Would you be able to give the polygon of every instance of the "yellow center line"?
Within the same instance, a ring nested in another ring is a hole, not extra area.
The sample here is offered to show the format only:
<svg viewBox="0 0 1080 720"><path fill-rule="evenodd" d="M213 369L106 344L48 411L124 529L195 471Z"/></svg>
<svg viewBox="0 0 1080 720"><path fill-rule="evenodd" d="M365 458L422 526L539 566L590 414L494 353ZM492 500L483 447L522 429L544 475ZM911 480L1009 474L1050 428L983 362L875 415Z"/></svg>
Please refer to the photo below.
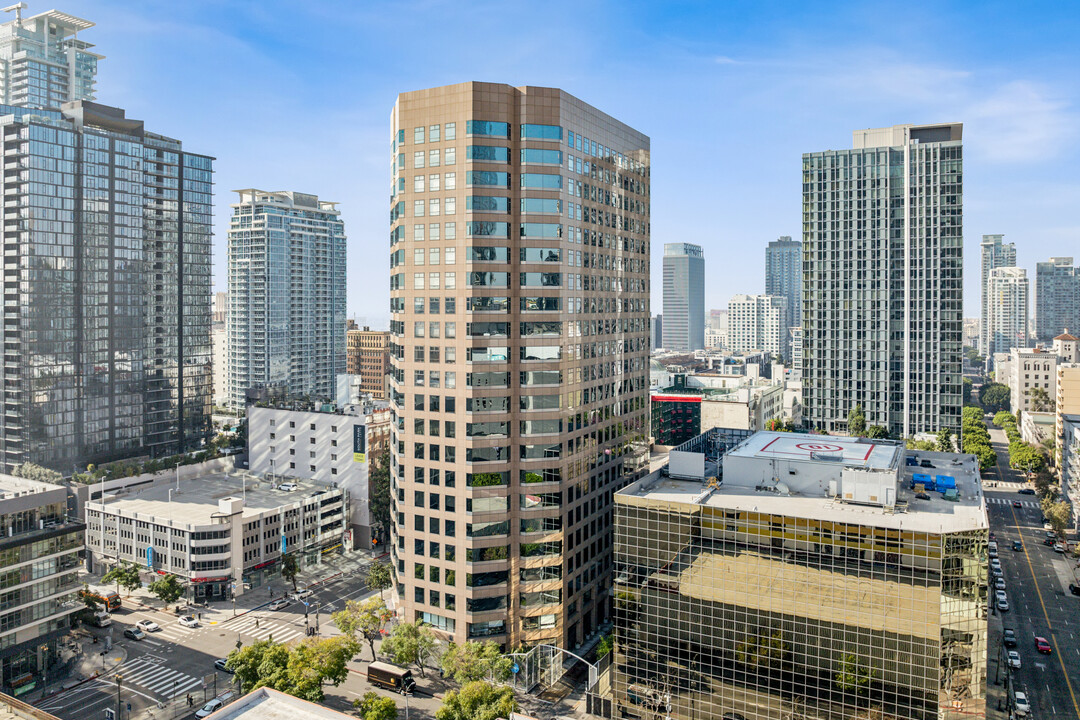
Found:
<svg viewBox="0 0 1080 720"><path fill-rule="evenodd" d="M1069 677L1056 641L1056 635L1052 632L1052 628L1029 554L1023 538L1017 516L1011 502L1009 502L1008 506L1013 519L1014 525L1021 540L1024 556L1031 574L1033 582L1054 646L1054 651L1057 655L1074 707L1077 717L1080 718L1080 706L1077 702ZM1003 477L995 450L995 463L999 481L1003 481Z"/></svg>

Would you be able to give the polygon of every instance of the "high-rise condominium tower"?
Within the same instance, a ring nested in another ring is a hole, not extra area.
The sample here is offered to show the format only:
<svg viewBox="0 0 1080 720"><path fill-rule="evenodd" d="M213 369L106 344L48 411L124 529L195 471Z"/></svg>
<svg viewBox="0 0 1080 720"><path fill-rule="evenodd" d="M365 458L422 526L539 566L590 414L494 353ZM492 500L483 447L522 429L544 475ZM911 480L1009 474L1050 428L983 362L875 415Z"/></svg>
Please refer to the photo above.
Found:
<svg viewBox="0 0 1080 720"><path fill-rule="evenodd" d="M345 372L346 354L346 237L336 202L321 201L314 195L288 191L270 192L254 189L239 190L240 202L234 205L228 237L228 281L229 405L243 410L248 390L263 390L273 394L329 399L336 397L336 376Z"/></svg>
<svg viewBox="0 0 1080 720"><path fill-rule="evenodd" d="M1057 336L1068 330L1080 329L1080 268L1073 266L1073 257L1052 257L1046 262L1036 263L1036 297L1035 301L1036 331L1037 339L1048 344Z"/></svg>
<svg viewBox="0 0 1080 720"><path fill-rule="evenodd" d="M987 357L995 351L988 350L991 343L990 338L990 328L988 318L988 284L992 269L1004 267L1016 267L1016 252L1014 243L1003 243L1004 236L1000 234L982 236L981 251L981 284L980 288L981 298L980 333L979 353Z"/></svg>
<svg viewBox="0 0 1080 720"><path fill-rule="evenodd" d="M803 290L802 259L802 243L787 236L781 236L776 240L770 242L766 249L766 262L765 295L786 297L787 321L792 327L801 326L802 318L802 294ZM785 345L789 345L789 332L785 329Z"/></svg>
<svg viewBox="0 0 1080 720"><path fill-rule="evenodd" d="M6 108L1 122L4 165L12 169L4 177L5 338L2 398L6 416L0 434L3 468L29 461L69 473L75 465L141 455L165 455L196 448L208 433L211 391L210 302L212 158L183 151L179 141L154 134L118 109L78 100L59 111Z"/></svg>
<svg viewBox="0 0 1080 720"><path fill-rule="evenodd" d="M78 39L78 32L93 27L93 23L53 9L24 19L22 13L23 3L5 9L15 12L15 19L0 24L0 104L30 107L59 109L63 103L81 100L93 100L97 66L103 56L88 51L94 45Z"/></svg>
<svg viewBox="0 0 1080 720"><path fill-rule="evenodd" d="M987 281L986 302L987 352L991 355L995 353L1009 352L1013 348L1025 348L1029 346L1029 283L1025 269L1013 267L1000 267L992 270Z"/></svg>
<svg viewBox="0 0 1080 720"><path fill-rule="evenodd" d="M458 640L488 638L509 646L542 643L574 648L606 618L609 609L611 494L640 472L648 423L650 166L648 137L559 89L472 82L399 95L392 114L391 259L391 402L395 415L392 463L394 524L391 548L397 591L407 620L422 619Z"/></svg>
<svg viewBox="0 0 1080 720"><path fill-rule="evenodd" d="M861 403L868 425L881 425L902 436L959 427L962 393L962 124L904 125L853 133L854 149L803 154L804 280L804 415L810 427L844 432L849 411Z"/></svg>
<svg viewBox="0 0 1080 720"><path fill-rule="evenodd" d="M704 262L703 251L700 246L686 243L670 243L664 245L663 268L663 294L664 302L663 347L668 350L686 351L690 352L704 348Z"/></svg>
<svg viewBox="0 0 1080 720"><path fill-rule="evenodd" d="M728 303L728 320L727 343L728 349L736 351L761 350L777 355L787 353L790 345L788 340L790 323L787 316L787 298L766 295L742 295L734 295Z"/></svg>

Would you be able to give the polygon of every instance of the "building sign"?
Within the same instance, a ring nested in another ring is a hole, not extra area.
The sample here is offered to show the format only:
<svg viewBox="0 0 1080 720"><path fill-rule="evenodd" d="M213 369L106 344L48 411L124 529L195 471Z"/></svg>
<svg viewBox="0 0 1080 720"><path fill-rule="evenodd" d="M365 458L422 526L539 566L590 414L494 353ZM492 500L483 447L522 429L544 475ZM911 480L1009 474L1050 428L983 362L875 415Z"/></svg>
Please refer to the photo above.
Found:
<svg viewBox="0 0 1080 720"><path fill-rule="evenodd" d="M366 425L356 424L353 429L353 456L354 462L358 462L362 463L366 462Z"/></svg>
<svg viewBox="0 0 1080 720"><path fill-rule="evenodd" d="M667 395L653 394L650 399L655 402L672 402L695 403L702 403L702 396L674 395Z"/></svg>

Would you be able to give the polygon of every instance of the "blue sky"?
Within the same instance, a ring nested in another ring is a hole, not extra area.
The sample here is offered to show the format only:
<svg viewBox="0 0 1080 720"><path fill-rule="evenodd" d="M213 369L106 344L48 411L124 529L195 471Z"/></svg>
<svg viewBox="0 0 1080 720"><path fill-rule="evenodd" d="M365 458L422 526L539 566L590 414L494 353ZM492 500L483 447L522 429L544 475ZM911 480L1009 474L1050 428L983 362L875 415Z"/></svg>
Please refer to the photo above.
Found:
<svg viewBox="0 0 1080 720"><path fill-rule="evenodd" d="M652 137L653 311L660 312L660 259L664 242L695 242L706 248L706 306L723 308L731 294L763 292L764 246L779 235L800 235L800 165L802 152L849 147L851 130L910 122L962 121L965 126L965 316L978 313L978 244L983 233L1005 233L1033 278L1035 263L1052 255L1080 255L1080 108L1080 3L998 2L605 2L404 2L77 0L41 5L32 1L27 15L54 7L98 23L81 36L106 56L99 69L98 99L146 122L148 129L182 139L187 149L216 156L215 285L225 290L225 232L234 188L295 189L340 203L349 237L349 312L379 326L387 324L389 114L397 93L469 80L561 87Z"/></svg>

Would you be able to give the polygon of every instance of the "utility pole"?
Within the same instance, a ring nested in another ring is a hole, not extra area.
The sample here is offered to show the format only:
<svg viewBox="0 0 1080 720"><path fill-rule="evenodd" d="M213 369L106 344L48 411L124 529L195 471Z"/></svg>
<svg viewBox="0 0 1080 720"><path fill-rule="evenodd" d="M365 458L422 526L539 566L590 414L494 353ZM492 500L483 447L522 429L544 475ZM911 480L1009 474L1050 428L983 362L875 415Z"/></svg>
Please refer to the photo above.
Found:
<svg viewBox="0 0 1080 720"><path fill-rule="evenodd" d="M117 708L117 720L122 720L121 685L122 677L119 673L115 674L117 698L116 696Z"/></svg>

